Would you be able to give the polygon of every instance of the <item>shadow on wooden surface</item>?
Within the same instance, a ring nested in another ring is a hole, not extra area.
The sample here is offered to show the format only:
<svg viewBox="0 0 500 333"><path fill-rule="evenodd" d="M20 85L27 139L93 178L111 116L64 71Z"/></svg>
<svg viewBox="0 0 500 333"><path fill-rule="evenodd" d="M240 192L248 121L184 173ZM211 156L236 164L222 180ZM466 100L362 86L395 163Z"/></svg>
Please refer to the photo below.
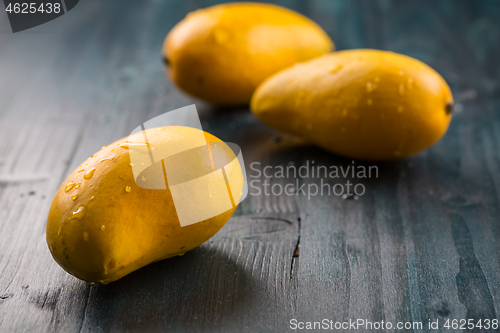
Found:
<svg viewBox="0 0 500 333"><path fill-rule="evenodd" d="M200 325L215 328L220 321L232 321L228 318L223 315L229 307L234 318L239 318L249 311L251 295L258 292L250 272L245 271L244 263L238 262L225 248L225 244L210 248L203 246L191 252L186 253L185 257L159 262L133 273L121 280L106 286L99 285L95 288L79 286L89 291L89 301L94 305L86 311L83 323L83 328L101 327L105 330L147 330L153 328L187 330ZM118 321L114 321L118 317L122 318Z"/></svg>

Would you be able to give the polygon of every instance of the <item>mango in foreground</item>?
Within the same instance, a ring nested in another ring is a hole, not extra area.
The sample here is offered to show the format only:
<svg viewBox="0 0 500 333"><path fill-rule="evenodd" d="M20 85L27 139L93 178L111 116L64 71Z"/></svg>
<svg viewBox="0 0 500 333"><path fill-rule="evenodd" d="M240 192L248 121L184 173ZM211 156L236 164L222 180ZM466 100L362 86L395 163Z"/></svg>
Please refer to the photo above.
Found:
<svg viewBox="0 0 500 333"><path fill-rule="evenodd" d="M238 204L244 180L242 171L233 151L223 142L210 134L194 128L177 126L149 129L132 135L103 148L74 170L58 190L50 208L47 222L46 237L49 248L55 261L69 273L90 284L98 282L105 284L116 280L150 263L180 255L198 246L210 238L228 221ZM193 202L198 200L198 204L190 208L188 200L181 202L188 209L179 210L180 205L174 205L174 182L189 182L190 178L205 175L213 180L216 174L214 166L225 166L225 177L230 181L234 199L228 206L228 186L204 186L201 191L187 193ZM134 175L133 154L144 154L149 159L148 150L152 147L160 147L166 151L177 151L170 162L162 160ZM181 215L196 213L203 209L208 209L218 214L197 223L182 226ZM186 148L193 146L193 140L201 136L206 142L205 151L198 150L191 154L185 153ZM160 177L155 178L156 169ZM174 172L177 177L169 177ZM217 148L208 149L210 145ZM142 182L149 185L143 187Z"/></svg>

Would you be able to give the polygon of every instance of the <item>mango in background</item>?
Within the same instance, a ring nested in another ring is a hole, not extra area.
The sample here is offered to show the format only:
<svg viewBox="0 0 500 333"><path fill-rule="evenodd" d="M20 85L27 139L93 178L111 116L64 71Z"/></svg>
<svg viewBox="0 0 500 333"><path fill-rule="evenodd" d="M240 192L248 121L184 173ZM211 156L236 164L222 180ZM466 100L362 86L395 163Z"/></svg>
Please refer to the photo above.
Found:
<svg viewBox="0 0 500 333"><path fill-rule="evenodd" d="M276 5L243 2L218 5L190 13L170 31L163 45L163 55L168 75L176 85L188 94L216 105L236 105L248 103L256 87L267 77L298 62L308 60L332 51L334 45L326 33L313 21L295 12Z"/></svg>
<svg viewBox="0 0 500 333"><path fill-rule="evenodd" d="M410 57L392 52L373 50L349 50L328 54L281 71L263 82L258 88L252 98L251 109L260 120L273 127L299 136L328 150L352 158L366 160L389 160L407 157L417 153L437 142L445 133L452 117L453 99L449 86L437 72L422 62Z"/></svg>

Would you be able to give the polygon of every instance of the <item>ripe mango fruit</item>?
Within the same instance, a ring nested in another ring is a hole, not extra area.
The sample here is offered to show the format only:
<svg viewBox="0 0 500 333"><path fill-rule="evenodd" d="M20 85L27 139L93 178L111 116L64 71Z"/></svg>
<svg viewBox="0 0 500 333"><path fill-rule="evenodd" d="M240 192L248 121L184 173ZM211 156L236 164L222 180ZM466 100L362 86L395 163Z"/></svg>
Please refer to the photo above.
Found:
<svg viewBox="0 0 500 333"><path fill-rule="evenodd" d="M216 105L233 105L248 104L255 89L265 78L297 62L307 60L332 51L334 47L333 43L326 33L314 22L295 12L276 5L243 2L217 5L191 12L169 32L165 40L162 51L166 67L167 74L176 85L188 94Z"/></svg>
<svg viewBox="0 0 500 333"><path fill-rule="evenodd" d="M336 52L305 62L297 64L270 77L258 87L252 98L251 109L260 120L273 127L294 134L337 154L356 159L377 161L404 158L417 153L437 142L445 133L452 117L453 97L449 87L443 78L430 67L418 60L401 54L385 51L363 49Z"/></svg>
<svg viewBox="0 0 500 333"><path fill-rule="evenodd" d="M130 142L144 141L143 132L139 132L105 147L88 159L72 172L56 193L50 208L46 230L46 239L52 256L61 267L74 276L91 284L98 282L105 284L116 280L150 263L180 255L200 245L214 235L228 220L236 208L216 210L223 213L206 220L193 224L181 227L170 188L164 189L148 189L138 186L134 177L129 153L129 149L136 149ZM196 133L202 132L207 143L223 148L217 150L217 155L191 154L191 163L174 165L178 170L198 174L207 174L213 171L213 164L226 165L232 161L234 167L226 170L227 179L236 180L236 184L243 186L243 175L233 151L223 142L211 134L193 128L178 126L170 126L145 130L149 145L169 150L183 151L184 146L188 147ZM228 193L212 193L219 189L210 189L210 198ZM220 205L217 200L208 199L206 205Z"/></svg>

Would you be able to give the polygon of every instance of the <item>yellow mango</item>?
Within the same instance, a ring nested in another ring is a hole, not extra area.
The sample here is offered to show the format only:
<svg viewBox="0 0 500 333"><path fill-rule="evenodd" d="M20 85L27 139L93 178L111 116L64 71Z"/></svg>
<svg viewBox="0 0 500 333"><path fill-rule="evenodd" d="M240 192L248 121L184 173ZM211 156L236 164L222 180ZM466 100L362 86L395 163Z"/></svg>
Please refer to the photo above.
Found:
<svg viewBox="0 0 500 333"><path fill-rule="evenodd" d="M149 189L138 186L136 182L147 181L145 176L134 178L129 150L137 149L143 139L143 132L139 132L103 148L75 169L61 185L53 200L47 220L46 237L49 249L57 263L70 274L91 284L98 282L105 284L116 280L150 263L180 255L200 245L214 235L230 218L239 201L234 199L232 208L228 210L216 199L219 195L228 197L228 187L206 189L206 202L192 210L211 208L221 213L203 221L185 226L180 225L178 211L174 205L169 175L167 189ZM237 187L243 187L244 180L241 168L232 150L219 139L198 129L177 126L146 129L147 146L183 152L184 147L192 147L193 138L202 133L208 145L217 145L217 153L201 154L191 154L190 158L184 158L190 163L171 163L182 176L214 173L214 165L227 165L232 161L231 168L225 167L226 177ZM165 173L165 162L161 161ZM163 185L167 182L165 174ZM195 196L201 193L191 193Z"/></svg>
<svg viewBox="0 0 500 333"><path fill-rule="evenodd" d="M437 72L422 62L410 57L392 52L375 50L349 50L328 54L281 71L263 82L257 89L252 98L251 109L260 120L273 127L299 136L328 150L347 157L363 160L389 160L407 157L417 153L437 142L445 134L452 116L453 98L449 86Z"/></svg>
<svg viewBox="0 0 500 333"><path fill-rule="evenodd" d="M327 34L314 22L295 12L276 5L244 2L217 5L192 12L172 29L165 40L162 51L166 66L167 74L176 85L188 94L216 105L229 105L248 104L255 89L265 78L300 61L308 60L331 51L334 46Z"/></svg>

